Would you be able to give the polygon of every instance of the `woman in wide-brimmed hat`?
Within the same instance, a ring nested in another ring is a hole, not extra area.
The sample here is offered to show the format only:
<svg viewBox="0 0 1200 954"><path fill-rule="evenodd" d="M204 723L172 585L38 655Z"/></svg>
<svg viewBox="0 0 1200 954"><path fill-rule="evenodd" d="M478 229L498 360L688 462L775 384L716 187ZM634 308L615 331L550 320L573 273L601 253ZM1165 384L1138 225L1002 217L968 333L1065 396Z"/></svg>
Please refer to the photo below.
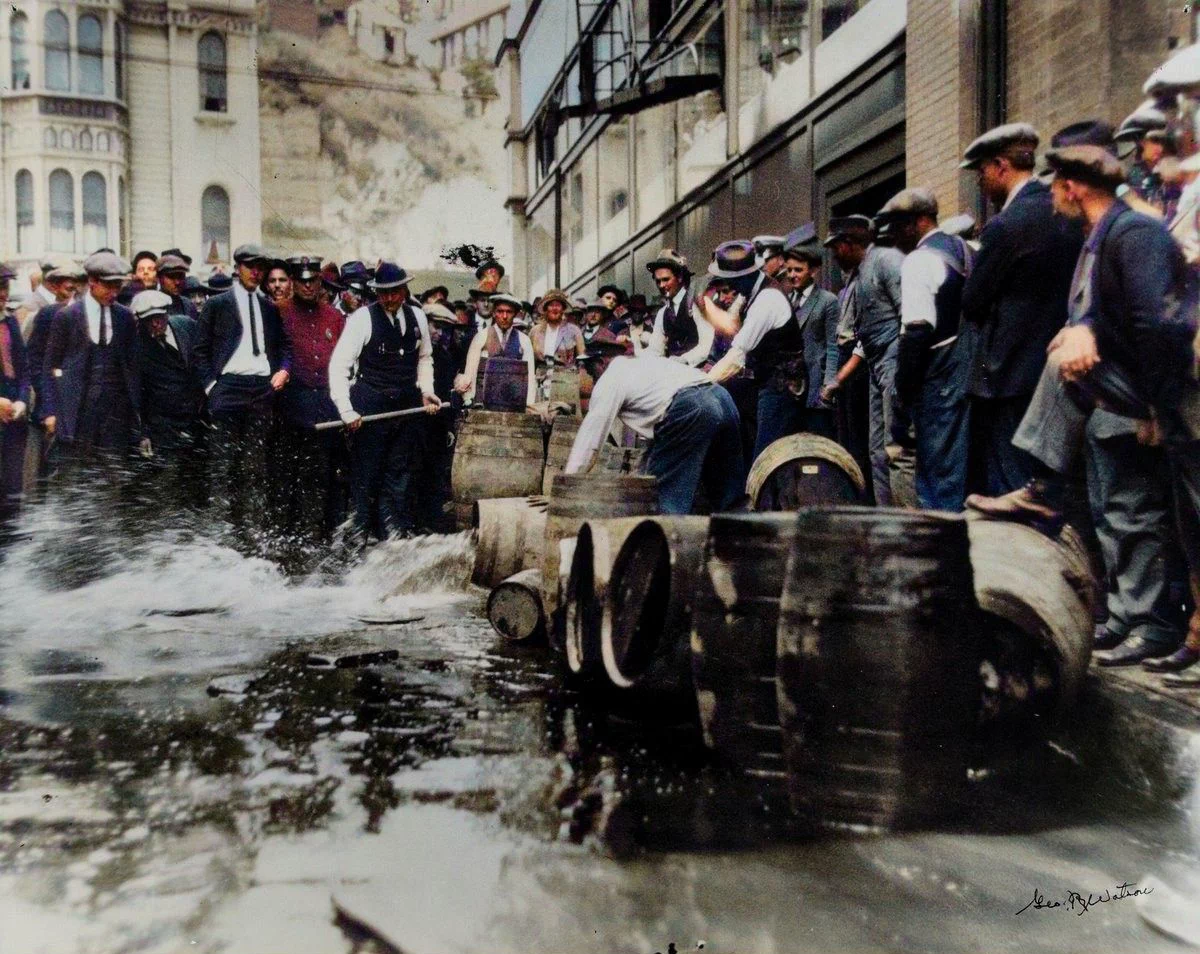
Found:
<svg viewBox="0 0 1200 954"><path fill-rule="evenodd" d="M570 367L585 353L585 343L580 328L566 321L564 316L571 305L569 298L559 289L551 289L541 299L539 305L540 320L533 328L530 336L534 349L535 359L543 365L551 357L557 364Z"/></svg>

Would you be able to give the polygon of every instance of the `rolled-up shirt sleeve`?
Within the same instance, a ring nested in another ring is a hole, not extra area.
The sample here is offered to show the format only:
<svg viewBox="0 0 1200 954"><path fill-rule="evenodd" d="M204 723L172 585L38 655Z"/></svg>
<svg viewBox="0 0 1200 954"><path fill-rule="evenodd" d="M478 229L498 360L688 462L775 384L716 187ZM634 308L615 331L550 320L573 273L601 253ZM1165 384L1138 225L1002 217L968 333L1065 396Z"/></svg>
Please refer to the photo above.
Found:
<svg viewBox="0 0 1200 954"><path fill-rule="evenodd" d="M350 388L360 354L369 342L371 335L371 323L369 311L365 307L357 310L349 317L330 358L328 375L329 379L330 396L342 420L348 424L361 416L352 406L350 398ZM428 342L427 328L422 342Z"/></svg>
<svg viewBox="0 0 1200 954"><path fill-rule="evenodd" d="M535 358L531 338L522 332L517 332L526 364L527 374L527 407L535 404L537 399L537 381L535 369Z"/></svg>
<svg viewBox="0 0 1200 954"><path fill-rule="evenodd" d="M625 371L622 366L631 359L616 359L596 383L591 395L588 412L583 419L563 472L572 475L584 469L590 464L612 428L620 410L624 391L622 384Z"/></svg>
<svg viewBox="0 0 1200 954"><path fill-rule="evenodd" d="M423 396L433 395L434 391L434 373L432 347L427 318L421 308L414 308L416 321L419 333L417 383L418 388Z"/></svg>
<svg viewBox="0 0 1200 954"><path fill-rule="evenodd" d="M655 317L648 346L644 349L646 354L657 356L666 356L666 344L663 320L665 308L660 308Z"/></svg>
<svg viewBox="0 0 1200 954"><path fill-rule="evenodd" d="M937 253L925 248L918 248L906 257L901 268L901 329L916 324L927 324L935 329L937 324L936 295L938 290L945 281L947 269L945 263Z"/></svg>

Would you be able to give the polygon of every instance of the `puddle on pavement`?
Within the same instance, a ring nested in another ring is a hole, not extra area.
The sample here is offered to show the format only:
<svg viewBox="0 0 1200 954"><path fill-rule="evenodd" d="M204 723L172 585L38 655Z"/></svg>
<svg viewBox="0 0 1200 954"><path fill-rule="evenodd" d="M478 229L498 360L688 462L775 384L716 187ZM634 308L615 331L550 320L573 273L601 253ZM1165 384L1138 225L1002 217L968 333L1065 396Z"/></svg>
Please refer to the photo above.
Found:
<svg viewBox="0 0 1200 954"><path fill-rule="evenodd" d="M99 548L103 565L82 569L73 588L46 582L45 515L32 516L32 534L5 557L6 597L0 632L0 923L16 927L0 951L366 952L386 949L362 939L379 930L404 952L667 951L758 951L1165 950L1174 944L1147 929L1128 900L1075 916L1045 910L1015 915L1034 892L1097 891L1152 875L1177 885L1198 868L1197 735L1170 729L1094 690L1087 694L1067 731L1014 766L981 774L967 815L943 831L891 836L815 837L790 830L783 814L762 811L706 758L695 727L613 719L562 685L548 658L498 645L481 613L482 593L467 586L472 550L466 535L387 543L345 574L296 577L202 535ZM398 651L396 660L363 668L312 667L306 660L366 643ZM404 625L365 625L354 617L389 613L423 617ZM212 681L232 676L223 694L209 695Z"/></svg>

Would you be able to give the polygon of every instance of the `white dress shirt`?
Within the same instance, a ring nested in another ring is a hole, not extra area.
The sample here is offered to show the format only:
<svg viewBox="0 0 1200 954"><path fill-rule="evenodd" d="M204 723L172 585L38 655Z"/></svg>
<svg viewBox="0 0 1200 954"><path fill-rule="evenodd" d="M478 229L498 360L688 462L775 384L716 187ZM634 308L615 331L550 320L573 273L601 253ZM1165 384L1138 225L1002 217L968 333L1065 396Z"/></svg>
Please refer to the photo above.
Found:
<svg viewBox="0 0 1200 954"><path fill-rule="evenodd" d="M524 333L512 326L505 334L496 325L495 330L503 349L511 335L517 335L520 343L521 355L526 362L527 372L527 406L535 405L537 398L537 383L535 371L534 350L531 339ZM488 327L477 332L470 345L463 373L470 383L468 390L464 394L464 402L469 403L474 398L479 366L484 357L489 331ZM547 344L545 351L546 355L554 353Z"/></svg>
<svg viewBox="0 0 1200 954"><path fill-rule="evenodd" d="M927 247L928 240L942 230L935 228L922 237L916 248L904 260L901 271L901 335L911 325L925 323L936 330L937 324L936 296L939 289L947 279L949 267L943 255ZM956 334L938 343L932 347L944 347L957 339Z"/></svg>
<svg viewBox="0 0 1200 954"><path fill-rule="evenodd" d="M690 315L697 328L698 343L691 349L675 358L690 366L697 366L705 362L711 352L714 338L714 329L693 303ZM641 352L647 356L666 356L666 337L664 322L667 305L665 303L656 313L648 347ZM672 309L677 312L686 302L689 290L682 286L670 302Z"/></svg>
<svg viewBox="0 0 1200 954"><path fill-rule="evenodd" d="M644 438L652 439L658 422L662 419L675 395L683 388L706 383L708 379L705 372L678 361L655 355L644 355L640 357L621 357L614 359L595 384L590 400L588 412L582 422L564 470L568 474L578 472L589 465L617 419Z"/></svg>
<svg viewBox="0 0 1200 954"><path fill-rule="evenodd" d="M328 374L329 378L330 396L343 422L350 423L362 416L353 408L350 398L350 387L356 377L359 357L371 340L372 324L369 306L362 306L350 315L331 355ZM418 351L417 386L423 396L434 394L432 348L426 316L420 308L410 302L416 320L418 335ZM402 334L407 332L404 310L402 306L392 317L397 323Z"/></svg>
<svg viewBox="0 0 1200 954"><path fill-rule="evenodd" d="M563 322L555 324L547 323L544 334L543 343L543 351L546 356L552 356L557 353L558 343Z"/></svg>
<svg viewBox="0 0 1200 954"><path fill-rule="evenodd" d="M83 301L88 327L89 336L93 344L100 344L101 306L88 291L85 295ZM111 344L113 331L112 326L111 307L106 307L105 323L107 330L107 343Z"/></svg>
<svg viewBox="0 0 1200 954"><path fill-rule="evenodd" d="M242 334L235 350L222 370L221 374L231 374L268 377L272 374L266 350L266 342L262 311L263 298L258 291L250 292L239 281L235 281L232 290L237 304L242 327ZM253 352L253 338L250 322L251 310L250 301L252 294L255 298L254 307L255 332L259 347L259 353L256 357Z"/></svg>
<svg viewBox="0 0 1200 954"><path fill-rule="evenodd" d="M744 367L747 356L757 347L767 333L784 326L794 316L791 303L783 292L775 288L761 288L766 276L762 275L750 296L751 302L741 327L732 342L729 352L739 367Z"/></svg>

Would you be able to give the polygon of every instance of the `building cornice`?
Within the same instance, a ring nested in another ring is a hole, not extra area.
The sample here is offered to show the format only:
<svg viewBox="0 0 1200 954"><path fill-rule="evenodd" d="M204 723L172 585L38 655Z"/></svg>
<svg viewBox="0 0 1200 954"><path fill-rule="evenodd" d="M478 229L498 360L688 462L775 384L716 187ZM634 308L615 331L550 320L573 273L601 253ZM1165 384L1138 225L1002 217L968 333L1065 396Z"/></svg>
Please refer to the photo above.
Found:
<svg viewBox="0 0 1200 954"><path fill-rule="evenodd" d="M212 28L228 33L251 35L256 32L256 23L252 11L245 16L194 8L168 8L165 4L129 3L126 7L126 17L129 23L152 26L173 26L196 30Z"/></svg>

